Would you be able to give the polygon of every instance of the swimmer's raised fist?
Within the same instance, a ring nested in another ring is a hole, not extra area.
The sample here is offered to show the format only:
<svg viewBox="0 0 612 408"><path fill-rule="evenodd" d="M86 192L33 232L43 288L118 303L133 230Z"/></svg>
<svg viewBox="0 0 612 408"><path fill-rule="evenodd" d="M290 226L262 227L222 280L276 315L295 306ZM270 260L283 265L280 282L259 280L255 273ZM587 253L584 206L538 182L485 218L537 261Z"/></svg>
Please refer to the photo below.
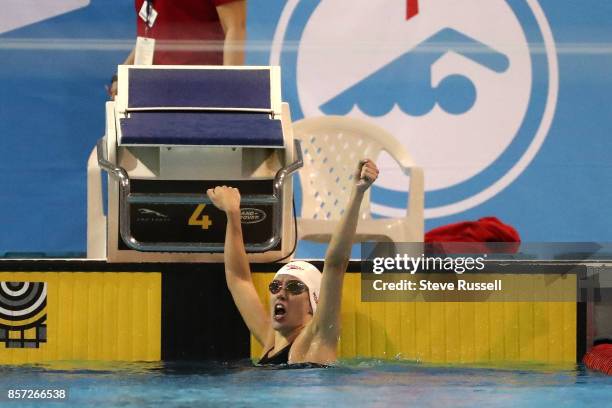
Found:
<svg viewBox="0 0 612 408"><path fill-rule="evenodd" d="M210 199L215 206L219 209L227 213L240 211L240 194L238 189L230 187L224 186L219 186L207 190L207 194Z"/></svg>
<svg viewBox="0 0 612 408"><path fill-rule="evenodd" d="M356 187L358 191L365 192L374 182L378 178L379 171L376 165L372 160L368 159L364 159L359 162L355 175L356 183Z"/></svg>

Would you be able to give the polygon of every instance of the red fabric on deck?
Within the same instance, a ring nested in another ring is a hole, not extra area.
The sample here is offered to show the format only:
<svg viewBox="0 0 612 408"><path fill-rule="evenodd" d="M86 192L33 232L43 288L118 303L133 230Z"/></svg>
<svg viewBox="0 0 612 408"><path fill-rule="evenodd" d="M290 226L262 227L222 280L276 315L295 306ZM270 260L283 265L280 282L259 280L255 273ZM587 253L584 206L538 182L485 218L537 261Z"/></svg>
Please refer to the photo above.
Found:
<svg viewBox="0 0 612 408"><path fill-rule="evenodd" d="M488 242L500 242L515 243L507 246L503 246L503 252L513 253L518 250L520 242L520 237L518 233L512 226L505 224L495 217L487 217L474 221L469 221L456 223L438 227L430 231L425 234L425 242L429 244L438 243L452 243L459 242L482 243L468 246L477 252L488 253L493 251L485 244ZM445 248L444 253L451 253L456 252L448 249L453 247L449 245L440 245L440 248ZM494 251L500 249L496 246Z"/></svg>
<svg viewBox="0 0 612 408"><path fill-rule="evenodd" d="M612 375L612 344L600 344L593 347L590 352L585 355L583 359L583 363L590 369L602 372L608 375Z"/></svg>

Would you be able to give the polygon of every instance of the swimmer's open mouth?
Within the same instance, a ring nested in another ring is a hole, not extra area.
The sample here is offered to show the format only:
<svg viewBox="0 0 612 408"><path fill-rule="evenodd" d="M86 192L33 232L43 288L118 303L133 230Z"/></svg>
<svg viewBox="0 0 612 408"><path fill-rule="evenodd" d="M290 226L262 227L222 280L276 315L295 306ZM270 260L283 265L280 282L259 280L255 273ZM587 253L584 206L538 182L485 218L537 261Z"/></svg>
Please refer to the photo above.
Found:
<svg viewBox="0 0 612 408"><path fill-rule="evenodd" d="M283 317L286 313L286 311L285 307L281 304L276 304L274 307L274 318L278 320L279 319Z"/></svg>

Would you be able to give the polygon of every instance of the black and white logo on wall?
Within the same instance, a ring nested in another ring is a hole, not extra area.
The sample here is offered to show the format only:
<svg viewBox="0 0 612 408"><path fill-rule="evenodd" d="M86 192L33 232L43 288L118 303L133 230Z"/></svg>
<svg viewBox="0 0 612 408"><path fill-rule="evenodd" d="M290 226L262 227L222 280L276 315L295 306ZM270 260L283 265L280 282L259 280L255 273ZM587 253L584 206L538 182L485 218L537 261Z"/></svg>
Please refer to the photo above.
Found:
<svg viewBox="0 0 612 408"><path fill-rule="evenodd" d="M7 348L39 348L40 344L46 342L47 338L46 314L47 296L47 282L0 282L0 342L4 342Z"/></svg>
<svg viewBox="0 0 612 408"><path fill-rule="evenodd" d="M488 200L508 186L527 168L542 146L553 120L558 94L558 71L555 45L549 24L537 0L426 0L357 0L350 2L335 0L301 2L288 0L276 28L270 64L282 66L284 99L290 102L294 119L325 115L347 115L368 120L386 129L404 145L418 164L425 169L427 218L435 218L463 212ZM387 216L404 216L408 181L388 155L380 156L381 178L374 190L372 212ZM407 9L418 3L418 13Z"/></svg>

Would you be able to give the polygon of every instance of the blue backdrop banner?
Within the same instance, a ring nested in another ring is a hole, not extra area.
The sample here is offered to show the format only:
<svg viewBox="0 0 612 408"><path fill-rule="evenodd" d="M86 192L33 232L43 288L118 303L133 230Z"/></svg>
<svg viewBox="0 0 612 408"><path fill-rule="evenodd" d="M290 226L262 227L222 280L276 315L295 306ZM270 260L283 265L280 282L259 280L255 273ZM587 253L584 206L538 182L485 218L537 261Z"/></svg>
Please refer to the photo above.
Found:
<svg viewBox="0 0 612 408"><path fill-rule="evenodd" d="M612 124L612 105L607 101L612 92L612 28L609 23L612 3L606 0L573 1L569 0L325 0L248 0L247 64L282 66L283 100L290 103L293 120L322 115L346 115L364 119L385 128L405 146L425 172L426 230L449 223L494 216L515 227L525 242L612 241L612 189L607 188L612 175L612 139L608 134ZM134 45L136 17L133 2L105 0L25 0L12 3L0 18L0 76L4 88L0 94L1 218L0 252L84 252L86 247L86 160L97 139L104 134L105 85ZM383 154L378 162L382 174L372 192L372 211L379 217L400 216L405 212L408 181L390 157ZM298 257L321 257L321 246L300 243Z"/></svg>

